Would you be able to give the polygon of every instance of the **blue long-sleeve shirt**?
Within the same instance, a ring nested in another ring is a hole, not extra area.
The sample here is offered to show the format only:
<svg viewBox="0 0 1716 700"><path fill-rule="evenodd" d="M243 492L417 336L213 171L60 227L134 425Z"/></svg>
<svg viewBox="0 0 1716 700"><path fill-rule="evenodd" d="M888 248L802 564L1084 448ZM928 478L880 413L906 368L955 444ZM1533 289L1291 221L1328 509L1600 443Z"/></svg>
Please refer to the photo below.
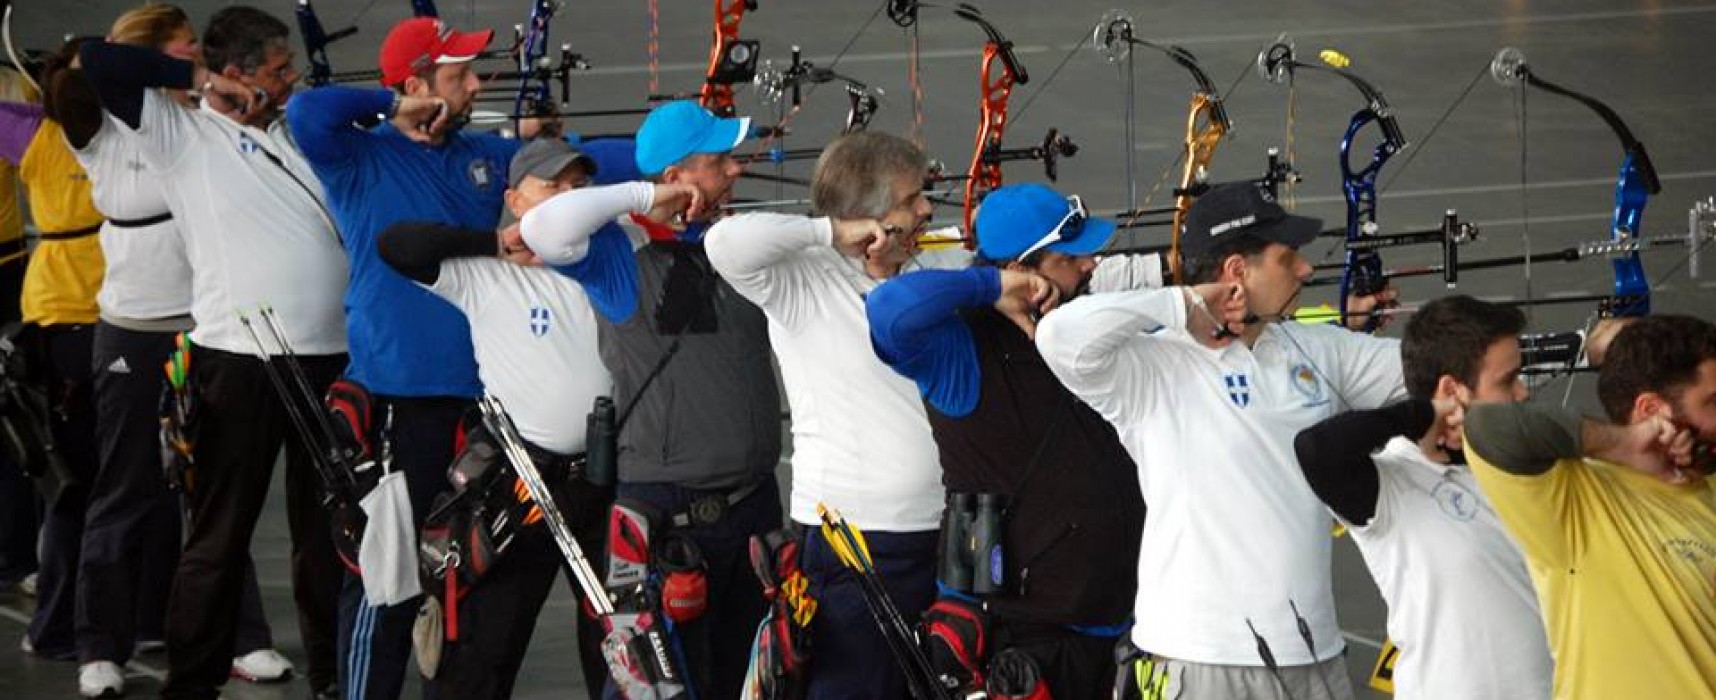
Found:
<svg viewBox="0 0 1716 700"><path fill-rule="evenodd" d="M466 319L457 309L407 279L380 260L375 240L391 224L408 220L424 220L476 229L494 229L503 203L509 162L520 144L494 135L454 132L440 146L413 142L387 122L367 131L355 123L385 112L394 99L390 90L325 86L296 95L287 106L286 119L292 134L323 185L342 233L350 261L350 283L344 300L351 357L347 376L380 395L476 397L481 389Z"/></svg>
<svg viewBox="0 0 1716 700"><path fill-rule="evenodd" d="M970 329L959 315L959 311L991 305L999 298L1001 290L999 269L982 266L953 271L927 270L908 273L889 280L870 292L865 302L872 343L877 356L896 371L916 382L922 395L936 410L951 417L962 417L974 411L980 397L981 377L977 348Z"/></svg>

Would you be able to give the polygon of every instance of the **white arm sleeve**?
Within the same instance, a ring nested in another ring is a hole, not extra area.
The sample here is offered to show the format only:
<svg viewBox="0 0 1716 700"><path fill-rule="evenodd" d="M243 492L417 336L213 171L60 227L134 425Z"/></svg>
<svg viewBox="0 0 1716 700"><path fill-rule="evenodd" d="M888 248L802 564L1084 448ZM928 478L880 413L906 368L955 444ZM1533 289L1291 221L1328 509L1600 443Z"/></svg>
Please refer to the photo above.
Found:
<svg viewBox="0 0 1716 700"><path fill-rule="evenodd" d="M520 222L520 231L527 244L547 265L565 265L578 262L588 254L590 238L603 225L626 213L648 210L653 205L654 186L647 182L632 182L600 187L588 187L558 194L527 212Z"/></svg>

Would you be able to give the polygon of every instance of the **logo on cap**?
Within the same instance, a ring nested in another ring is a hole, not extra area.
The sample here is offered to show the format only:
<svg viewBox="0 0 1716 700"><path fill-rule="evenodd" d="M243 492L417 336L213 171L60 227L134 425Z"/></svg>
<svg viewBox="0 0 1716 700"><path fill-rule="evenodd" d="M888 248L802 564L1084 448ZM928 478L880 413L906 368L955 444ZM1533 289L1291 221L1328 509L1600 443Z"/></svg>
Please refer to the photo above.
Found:
<svg viewBox="0 0 1716 700"><path fill-rule="evenodd" d="M1242 228L1254 224L1257 220L1255 215L1246 215L1246 216L1215 225L1210 228L1209 235L1216 236L1236 228Z"/></svg>

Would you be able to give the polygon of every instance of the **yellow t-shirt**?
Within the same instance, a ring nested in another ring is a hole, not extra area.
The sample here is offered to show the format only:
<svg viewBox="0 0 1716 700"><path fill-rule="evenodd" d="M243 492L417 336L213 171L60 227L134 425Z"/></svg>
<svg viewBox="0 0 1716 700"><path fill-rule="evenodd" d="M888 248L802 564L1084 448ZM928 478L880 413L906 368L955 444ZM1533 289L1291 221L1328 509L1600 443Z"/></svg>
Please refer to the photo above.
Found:
<svg viewBox="0 0 1716 700"><path fill-rule="evenodd" d="M1555 663L1554 696L1561 699L1616 700L1634 698L1716 698L1716 493L1707 480L1676 487L1622 466L1591 460L1563 460L1541 476L1513 475L1486 463L1468 444L1466 453L1477 479L1505 526L1523 548L1545 619Z"/></svg>
<svg viewBox="0 0 1716 700"><path fill-rule="evenodd" d="M42 325L95 323L100 310L95 299L103 278L105 266L98 235L92 234L66 240L41 240L31 255L25 274L21 304L24 321ZM76 160L58 123L44 118L28 146L18 170L28 192L31 214L39 231L46 235L75 231L101 225L103 217L93 204L91 180Z"/></svg>

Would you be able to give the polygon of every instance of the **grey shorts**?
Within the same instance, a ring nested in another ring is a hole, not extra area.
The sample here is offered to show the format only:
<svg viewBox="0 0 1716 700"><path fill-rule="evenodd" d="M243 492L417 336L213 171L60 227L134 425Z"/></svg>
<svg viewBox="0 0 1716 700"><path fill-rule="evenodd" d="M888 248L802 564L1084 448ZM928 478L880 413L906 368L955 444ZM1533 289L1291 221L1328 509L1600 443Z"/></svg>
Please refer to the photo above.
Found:
<svg viewBox="0 0 1716 700"><path fill-rule="evenodd" d="M1262 667L1214 665L1183 661L1158 656L1137 661L1130 671L1132 691L1141 691L1142 700L1355 700L1344 655L1313 665L1280 667L1275 671Z"/></svg>

